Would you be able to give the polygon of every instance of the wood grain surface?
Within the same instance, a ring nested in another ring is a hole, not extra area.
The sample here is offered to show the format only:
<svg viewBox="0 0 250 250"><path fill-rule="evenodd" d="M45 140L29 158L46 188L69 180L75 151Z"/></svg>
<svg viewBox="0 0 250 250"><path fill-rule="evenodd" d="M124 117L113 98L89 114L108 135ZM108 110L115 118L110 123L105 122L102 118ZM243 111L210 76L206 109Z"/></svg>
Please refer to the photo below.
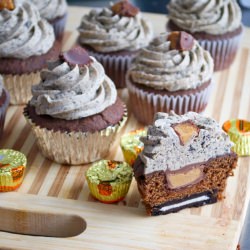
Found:
<svg viewBox="0 0 250 250"><path fill-rule="evenodd" d="M8 247L13 241L13 249L33 249L27 242L39 243L42 249L70 249L71 245L77 247L71 249L106 249L101 247L103 243L111 249L175 249L179 250L188 249L235 250L246 213L246 209L250 196L250 157L240 157L234 177L229 177L225 193L226 199L213 205L183 210L176 214L152 218L145 216L145 212L134 180L125 200L115 205L103 205L93 199L89 192L84 175L89 165L81 166L70 166L59 165L44 158L38 150L32 133L22 114L24 107L10 106L7 112L4 135L0 143L0 148L10 148L22 151L28 158L28 165L24 181L22 185L15 194L0 194L1 201L0 206L9 207L15 207L15 198L24 198L18 201L22 208L32 209L33 207L45 210L45 203L54 211L66 212L70 211L82 216L87 216L87 229L81 236L67 240L47 238L43 246L41 238L36 238L29 236L19 236L0 232L0 249ZM242 43L234 63L229 69L215 74L215 85L205 114L214 118L222 125L224 121L233 118L250 119L250 29L245 27ZM88 8L70 7L67 28L64 38L64 50L68 49L75 43L77 36L77 28L83 14L87 12ZM107 159L124 160L119 145L120 135L134 129L142 127L131 114L127 90L122 90L118 93L127 104L130 115L125 127L121 131L111 149ZM145 14L153 23L156 33L165 32L166 15ZM89 226L95 227L97 235L86 234ZM78 202L47 198L47 196L66 199L77 200ZM39 195L39 200L34 196L26 196L25 194ZM125 235L116 232L118 230L125 230ZM118 239L114 240L113 232ZM88 218L92 222L88 224ZM109 225L106 221L111 220ZM132 230L129 233L128 227Z"/></svg>

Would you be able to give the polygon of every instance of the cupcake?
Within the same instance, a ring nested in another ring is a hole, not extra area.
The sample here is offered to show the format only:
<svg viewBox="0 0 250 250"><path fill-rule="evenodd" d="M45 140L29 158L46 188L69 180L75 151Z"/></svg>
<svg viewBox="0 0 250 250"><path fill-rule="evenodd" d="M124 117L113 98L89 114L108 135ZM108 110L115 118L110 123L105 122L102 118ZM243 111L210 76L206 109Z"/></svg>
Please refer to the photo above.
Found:
<svg viewBox="0 0 250 250"><path fill-rule="evenodd" d="M2 137L4 126L6 112L9 104L9 100L10 98L8 93L3 87L3 79L0 74L0 138Z"/></svg>
<svg viewBox="0 0 250 250"><path fill-rule="evenodd" d="M112 6L103 9L91 10L88 14L83 16L79 29L79 33L78 43L83 47L89 51L90 55L94 56L104 67L107 75L113 80L117 88L125 88L125 74L130 65L132 60L137 54L140 49L148 45L152 39L153 33L151 24L143 18L138 8L137 8L127 1L124 0L110 5Z"/></svg>
<svg viewBox="0 0 250 250"><path fill-rule="evenodd" d="M52 26L45 20L41 18L38 11L29 1L19 0L12 1L1 1L1 3L6 3L6 5L0 5L0 72L4 79L4 84L10 95L10 104L25 104L31 97L31 86L38 83L40 80L40 71L46 67L46 61L58 57L60 48L59 44L55 42L55 38Z"/></svg>
<svg viewBox="0 0 250 250"><path fill-rule="evenodd" d="M76 47L62 54L58 60L49 64L48 69L41 71L41 83L32 87L32 98L24 110L24 114L28 121L37 140L37 144L44 156L58 163L74 165L84 164L98 160L104 157L108 154L110 146L119 130L126 120L126 107L118 97L114 84L105 74L103 67L96 59L88 55L86 51L80 47Z"/></svg>
<svg viewBox="0 0 250 250"><path fill-rule="evenodd" d="M44 1L38 0L31 0L37 7L39 10L41 17L45 19L53 26L56 38L60 40L62 40L65 27L67 18L67 4L66 0L42 0Z"/></svg>
<svg viewBox="0 0 250 250"><path fill-rule="evenodd" d="M220 1L210 0L199 1L199 0L184 1L178 0L171 0L168 6L169 14L169 21L167 27L169 31L180 31L182 30L188 32L193 35L195 39L197 39L202 47L210 52L214 60L215 67L215 71L226 69L232 64L239 46L242 31L241 18L242 17L240 8L235 0Z"/></svg>
<svg viewBox="0 0 250 250"><path fill-rule="evenodd" d="M90 166L90 167L86 172L86 177L91 194L98 200L104 203L114 203L122 200L126 195L129 189L132 180L133 174L132 168L125 162L114 161L108 160L102 160L97 162Z"/></svg>
<svg viewBox="0 0 250 250"><path fill-rule="evenodd" d="M203 112L207 104L212 84L213 64L213 60L208 51L205 51L193 37L185 32L174 32L166 34L162 34L154 39L150 45L142 50L135 60L127 75L127 83L132 111L139 122L147 125L153 122L153 117L156 112L169 112L173 110L178 114L183 114L189 111Z"/></svg>
<svg viewBox="0 0 250 250"><path fill-rule="evenodd" d="M144 145L143 144L140 140L140 137L145 136L146 136L146 129L138 129L136 130L135 130L123 135L120 142L121 147L125 161L132 166L135 160L139 154L143 149Z"/></svg>
<svg viewBox="0 0 250 250"><path fill-rule="evenodd" d="M221 128L217 122L212 119L193 112L189 112L183 115L177 115L172 112L170 114L162 113L157 113L153 124L148 129L147 136L140 138L144 144L144 149L134 163L134 173L137 183L138 189L144 202L148 215L160 215L175 212L185 208L202 206L202 205L214 203L222 199L228 177L233 176L233 171L236 167L238 158L236 154L231 151L232 143L229 137Z"/></svg>
<svg viewBox="0 0 250 250"><path fill-rule="evenodd" d="M22 183L27 162L26 156L20 152L10 149L1 149L0 152L0 192L12 191L18 188Z"/></svg>

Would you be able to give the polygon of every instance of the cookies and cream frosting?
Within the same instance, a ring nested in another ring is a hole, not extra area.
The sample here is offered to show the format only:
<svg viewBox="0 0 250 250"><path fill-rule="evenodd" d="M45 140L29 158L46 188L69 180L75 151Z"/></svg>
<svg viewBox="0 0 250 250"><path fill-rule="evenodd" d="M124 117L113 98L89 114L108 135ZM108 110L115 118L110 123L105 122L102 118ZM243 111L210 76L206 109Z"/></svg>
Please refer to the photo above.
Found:
<svg viewBox="0 0 250 250"><path fill-rule="evenodd" d="M228 136L220 127L218 123L214 120L193 112L190 112L180 116L174 113L167 114L165 113L156 113L154 124L148 128L147 136L141 139L144 144L144 149L140 155L141 159L145 164L144 174L148 174L157 171L177 171L191 165L204 163L210 159L230 153L233 145ZM180 136L174 128L175 125L190 121L199 129L198 134L194 136L187 142L183 145L180 140Z"/></svg>
<svg viewBox="0 0 250 250"><path fill-rule="evenodd" d="M133 17L128 17L119 15L113 13L111 9L112 5L111 4L110 8L91 10L89 14L83 16L80 26L78 29L80 34L79 37L79 42L84 45L85 44L100 52L111 52L123 50L137 50L143 47L147 46L153 37L153 30L151 24L142 17L141 13L139 13Z"/></svg>
<svg viewBox="0 0 250 250"><path fill-rule="evenodd" d="M168 6L169 14L169 19L173 21L177 26L192 33L199 32L203 32L214 35L218 35L233 31L240 27L242 14L236 0L202 0L204 1L196 0L171 0Z"/></svg>
<svg viewBox="0 0 250 250"><path fill-rule="evenodd" d="M208 51L205 51L195 40L192 49L184 51L176 50L170 48L170 41L167 40L169 34L162 34L153 40L147 48L143 48L133 64L128 74L134 82L149 87L156 89L161 89L171 91L183 90L196 88L211 79L213 72L213 66L214 68L213 60Z"/></svg>
<svg viewBox="0 0 250 250"><path fill-rule="evenodd" d="M41 17L46 19L50 21L51 20L55 19L55 18L64 16L67 11L67 4L66 0L31 0L37 7L39 10Z"/></svg>
<svg viewBox="0 0 250 250"><path fill-rule="evenodd" d="M108 107L115 103L117 97L117 93L113 82L106 76L102 65L92 57L90 57L91 63L80 68L79 65L71 66L66 62L62 62L60 61L48 64L48 69L42 71L41 76L41 81L39 84L32 87L33 98L31 100L30 105L34 105L37 115L49 115L55 118L59 118L69 120L77 119L97 114L101 112Z"/></svg>
<svg viewBox="0 0 250 250"><path fill-rule="evenodd" d="M54 33L52 26L48 24L45 19L41 19L40 15L38 11L34 5L28 1L20 0L15 0L15 9L13 10L4 9L0 11L0 58L16 58L25 59L32 56L36 56L46 54L50 49L53 45L55 40Z"/></svg>

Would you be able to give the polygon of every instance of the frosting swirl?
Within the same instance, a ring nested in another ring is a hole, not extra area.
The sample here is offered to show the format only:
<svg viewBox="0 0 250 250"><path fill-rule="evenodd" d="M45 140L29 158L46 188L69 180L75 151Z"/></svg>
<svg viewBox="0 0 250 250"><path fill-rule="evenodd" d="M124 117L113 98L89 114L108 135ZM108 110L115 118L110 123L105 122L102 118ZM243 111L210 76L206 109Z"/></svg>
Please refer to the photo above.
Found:
<svg viewBox="0 0 250 250"><path fill-rule="evenodd" d="M17 58L24 59L33 56L41 55L46 54L53 45L55 39L53 29L47 22L47 21L41 18L38 11L29 1L19 0L15 0L15 9L12 11L4 9L0 12L0 58Z"/></svg>
<svg viewBox="0 0 250 250"><path fill-rule="evenodd" d="M170 41L167 40L168 35L162 34L155 38L147 48L142 49L132 66L128 74L134 82L140 84L157 89L164 89L169 91L173 91L191 89L195 88L210 80L213 72L213 60L208 52L206 51L195 41L191 50L185 51L174 50L170 49Z"/></svg>
<svg viewBox="0 0 250 250"><path fill-rule="evenodd" d="M97 10L93 10L88 14L83 16L80 26L78 29L80 34L79 37L79 42L82 44L86 44L92 47L97 51L102 52L109 52L123 50L136 50L141 48L147 46L153 37L153 32L151 24L142 17L140 13L133 17L127 17L118 15L113 13L111 9L112 5L110 8L99 9Z"/></svg>
<svg viewBox="0 0 250 250"><path fill-rule="evenodd" d="M37 7L39 10L41 17L46 19L50 21L58 17L61 17L66 13L67 9L67 5L66 0L42 0L44 1L38 0L31 0Z"/></svg>
<svg viewBox="0 0 250 250"><path fill-rule="evenodd" d="M164 113L157 113L155 119L154 124L148 128L147 136L142 138L144 145L144 149L140 155L140 156L146 167L145 170L145 174L153 172L167 169L171 171L178 170L188 165L205 162L212 158L230 153L233 144L230 140L228 135L224 132L216 121L212 119L193 112L189 112L184 115L180 116L173 113L168 114ZM190 120L200 129L198 136L192 139L191 141L184 145L181 144L178 134L174 130L172 126Z"/></svg>
<svg viewBox="0 0 250 250"><path fill-rule="evenodd" d="M172 0L168 6L169 14L169 18L179 27L192 33L199 32L205 32L209 34L217 35L222 34L233 31L241 26L241 11L238 5L236 0L202 0L204 1L192 0L185 1L179 0Z"/></svg>
<svg viewBox="0 0 250 250"><path fill-rule="evenodd" d="M32 87L33 98L31 100L30 104L35 107L36 113L40 115L49 115L55 118L59 118L67 120L72 120L90 116L101 112L109 106L115 103L117 97L117 93L113 82L107 77L101 64L96 61L94 57L90 57L92 62L88 65L86 65L81 68L77 65L70 67L68 63L59 61L49 64L48 69L41 71L41 78L42 80L39 84Z"/></svg>

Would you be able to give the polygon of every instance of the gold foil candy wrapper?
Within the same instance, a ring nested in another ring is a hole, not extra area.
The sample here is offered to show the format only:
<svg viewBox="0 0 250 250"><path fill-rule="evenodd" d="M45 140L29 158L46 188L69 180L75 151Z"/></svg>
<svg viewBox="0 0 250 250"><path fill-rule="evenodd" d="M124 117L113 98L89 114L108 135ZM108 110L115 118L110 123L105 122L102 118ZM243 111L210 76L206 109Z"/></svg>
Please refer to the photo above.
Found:
<svg viewBox="0 0 250 250"><path fill-rule="evenodd" d="M16 189L22 184L23 179L26 166L27 162L27 160L24 154L20 153L20 152L9 149L0 150L0 192L14 191ZM4 159L6 155L7 159Z"/></svg>
<svg viewBox="0 0 250 250"><path fill-rule="evenodd" d="M32 96L31 89L32 86L39 83L40 79L40 71L37 72L28 74L14 75L2 75L4 80L4 85L5 87L8 91L10 95L10 104L14 105L18 105L25 104L30 100Z"/></svg>
<svg viewBox="0 0 250 250"><path fill-rule="evenodd" d="M146 136L146 129L140 129L129 132L128 134L124 134L121 138L121 142L120 143L124 158L127 163L132 166L134 163L137 157L143 149L143 143L139 141L139 137L142 136ZM135 145L130 145L132 143Z"/></svg>
<svg viewBox="0 0 250 250"><path fill-rule="evenodd" d="M249 156L250 154L250 121L243 120L237 119L227 120L223 125L223 129L229 136L231 141L234 142L233 151L237 153L240 156Z"/></svg>
<svg viewBox="0 0 250 250"><path fill-rule="evenodd" d="M128 192L129 188L131 184L133 173L132 175L132 170L128 164L124 162L122 162L111 160L101 160L91 165L85 174L90 192L94 198L104 203L113 203L121 201L125 197ZM114 173L112 171L116 172L120 167L121 164L123 167L121 171L124 172L119 176L118 171L114 177ZM106 171L111 171L110 175L106 175ZM116 179L109 180L104 180L108 178L114 178Z"/></svg>

